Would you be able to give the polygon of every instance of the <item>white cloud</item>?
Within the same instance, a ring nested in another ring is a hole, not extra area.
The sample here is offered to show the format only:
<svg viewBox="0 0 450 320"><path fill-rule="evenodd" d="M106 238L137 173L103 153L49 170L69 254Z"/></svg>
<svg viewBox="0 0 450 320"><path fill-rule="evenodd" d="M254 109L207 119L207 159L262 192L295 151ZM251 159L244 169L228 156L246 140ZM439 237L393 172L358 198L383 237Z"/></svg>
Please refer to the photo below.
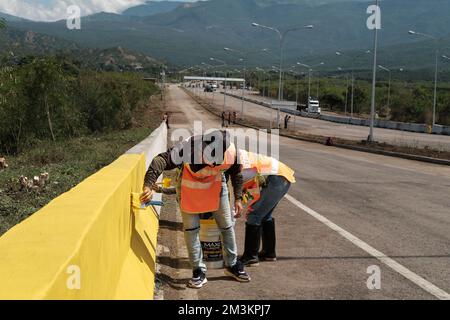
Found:
<svg viewBox="0 0 450 320"><path fill-rule="evenodd" d="M118 13L129 7L135 6L144 3L146 0L37 0L0 0L0 11L8 14L32 20L41 21L53 21L67 18L67 7L71 5L76 5L80 7L82 16L84 16L102 11L109 12Z"/></svg>

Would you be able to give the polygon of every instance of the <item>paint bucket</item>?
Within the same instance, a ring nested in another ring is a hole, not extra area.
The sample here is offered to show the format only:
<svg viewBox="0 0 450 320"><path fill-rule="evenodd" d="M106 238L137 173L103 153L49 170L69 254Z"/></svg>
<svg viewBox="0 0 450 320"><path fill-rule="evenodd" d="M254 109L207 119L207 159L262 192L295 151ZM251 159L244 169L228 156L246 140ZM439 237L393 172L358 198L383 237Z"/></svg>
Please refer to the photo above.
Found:
<svg viewBox="0 0 450 320"><path fill-rule="evenodd" d="M217 225L212 215L202 215L200 222L200 240L203 252L203 258L205 263L208 268L213 269L220 269L224 267L221 234L220 230Z"/></svg>

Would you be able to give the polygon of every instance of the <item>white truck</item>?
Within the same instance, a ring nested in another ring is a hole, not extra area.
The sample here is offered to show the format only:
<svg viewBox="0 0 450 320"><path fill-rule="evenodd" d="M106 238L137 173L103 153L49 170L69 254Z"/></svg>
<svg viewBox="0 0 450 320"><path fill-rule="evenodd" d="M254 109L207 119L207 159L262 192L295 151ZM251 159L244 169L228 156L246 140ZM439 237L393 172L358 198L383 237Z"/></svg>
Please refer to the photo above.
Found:
<svg viewBox="0 0 450 320"><path fill-rule="evenodd" d="M307 110L308 113L315 113L319 114L321 113L321 109L320 106L319 101L310 97L308 101L308 105Z"/></svg>

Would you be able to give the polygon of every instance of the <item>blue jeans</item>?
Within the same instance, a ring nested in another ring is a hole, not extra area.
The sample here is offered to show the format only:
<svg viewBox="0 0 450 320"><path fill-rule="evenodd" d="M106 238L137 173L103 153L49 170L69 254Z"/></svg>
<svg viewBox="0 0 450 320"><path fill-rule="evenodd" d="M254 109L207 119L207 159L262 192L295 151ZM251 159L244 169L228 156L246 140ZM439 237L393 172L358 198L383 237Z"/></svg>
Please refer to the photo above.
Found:
<svg viewBox="0 0 450 320"><path fill-rule="evenodd" d="M260 200L255 203L252 207L253 211L248 215L247 224L258 226L267 221L271 221L273 212L276 207L289 190L291 184L288 180L281 176L272 175L267 177L266 186L262 188L261 192L261 196Z"/></svg>
<svg viewBox="0 0 450 320"><path fill-rule="evenodd" d="M237 261L237 247L235 238L234 223L234 218L231 211L227 184L223 176L222 184L222 188L220 196L220 205L219 210L213 213L214 218L221 232L221 238L223 246L223 252L225 264L226 266L231 267L235 265ZM182 212L183 225L184 229L184 235L191 266L194 270L199 268L206 272L207 268L203 261L203 254L199 235L200 225L200 214L188 214Z"/></svg>

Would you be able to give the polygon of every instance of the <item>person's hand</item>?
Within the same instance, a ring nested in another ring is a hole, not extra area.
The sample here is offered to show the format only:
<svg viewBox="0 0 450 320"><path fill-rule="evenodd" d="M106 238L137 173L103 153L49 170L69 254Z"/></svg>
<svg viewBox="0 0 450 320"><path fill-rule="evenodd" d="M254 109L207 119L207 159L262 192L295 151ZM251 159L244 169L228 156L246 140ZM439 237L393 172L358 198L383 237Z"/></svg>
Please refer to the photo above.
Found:
<svg viewBox="0 0 450 320"><path fill-rule="evenodd" d="M147 187L144 187L143 192L140 197L140 202L144 204L150 201L152 197L154 192L151 188Z"/></svg>
<svg viewBox="0 0 450 320"><path fill-rule="evenodd" d="M235 216L233 217L238 218L240 218L242 216L243 208L242 201L240 200L236 200L235 203Z"/></svg>

